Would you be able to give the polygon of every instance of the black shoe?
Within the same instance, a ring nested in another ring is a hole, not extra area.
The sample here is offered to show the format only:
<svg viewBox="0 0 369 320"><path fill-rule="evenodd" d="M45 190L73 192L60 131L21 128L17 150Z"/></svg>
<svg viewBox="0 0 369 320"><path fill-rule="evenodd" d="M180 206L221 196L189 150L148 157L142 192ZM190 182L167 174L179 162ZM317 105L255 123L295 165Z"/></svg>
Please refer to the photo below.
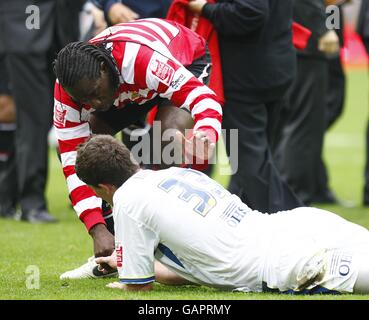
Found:
<svg viewBox="0 0 369 320"><path fill-rule="evenodd" d="M25 221L31 223L54 223L58 221L46 211L44 210L39 210L41 211L36 210L32 210L26 213L22 213L21 218L22 221Z"/></svg>

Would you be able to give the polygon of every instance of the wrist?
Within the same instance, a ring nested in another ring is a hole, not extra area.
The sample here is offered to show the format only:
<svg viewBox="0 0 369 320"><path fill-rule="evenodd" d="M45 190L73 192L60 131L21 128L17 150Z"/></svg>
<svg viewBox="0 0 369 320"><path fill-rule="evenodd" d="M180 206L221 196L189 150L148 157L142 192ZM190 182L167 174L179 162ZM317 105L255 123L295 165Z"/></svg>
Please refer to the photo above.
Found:
<svg viewBox="0 0 369 320"><path fill-rule="evenodd" d="M98 234L102 232L108 231L107 230L106 225L101 223L99 223L90 228L89 233L93 238Z"/></svg>

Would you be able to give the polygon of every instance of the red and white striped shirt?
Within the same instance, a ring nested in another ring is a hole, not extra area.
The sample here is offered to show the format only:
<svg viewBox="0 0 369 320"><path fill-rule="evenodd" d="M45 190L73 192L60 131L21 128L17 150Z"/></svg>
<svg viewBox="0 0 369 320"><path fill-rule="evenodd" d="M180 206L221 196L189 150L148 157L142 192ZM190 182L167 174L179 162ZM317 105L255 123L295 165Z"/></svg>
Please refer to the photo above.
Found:
<svg viewBox="0 0 369 320"><path fill-rule="evenodd" d="M185 67L205 54L205 41L194 32L176 23L160 19L146 19L133 22L116 25L105 30L89 42L98 43L104 41L111 50L120 74L120 86L114 104L117 108L124 108L128 101L143 104L157 96L171 100L173 104L181 108L185 108L190 111L194 120L194 130L212 130L218 138L221 130L222 109L214 92L206 86L189 71ZM95 110L88 106L78 106L56 81L54 93L54 124L59 144L63 169L73 206L79 217L85 224L88 230L98 223L104 223L101 212L101 199L97 197L93 191L78 178L75 171L76 147L90 136L89 115Z"/></svg>

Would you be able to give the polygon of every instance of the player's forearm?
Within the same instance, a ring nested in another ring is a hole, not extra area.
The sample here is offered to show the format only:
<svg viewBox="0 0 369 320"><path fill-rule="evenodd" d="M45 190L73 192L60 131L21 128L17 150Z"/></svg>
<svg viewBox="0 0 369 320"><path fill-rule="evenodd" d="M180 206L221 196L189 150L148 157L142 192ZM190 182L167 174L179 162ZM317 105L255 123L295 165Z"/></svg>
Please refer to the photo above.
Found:
<svg viewBox="0 0 369 320"><path fill-rule="evenodd" d="M204 85L196 78L192 78L186 85L182 87L180 92L177 91L173 93L171 100L174 104L182 108L185 108L189 110L194 121L194 131L211 128L214 134L210 134L215 140L211 142L216 142L221 134L222 120L222 107L217 98L216 94L211 89Z"/></svg>
<svg viewBox="0 0 369 320"><path fill-rule="evenodd" d="M193 284L180 276L174 272L170 270L158 261L155 261L155 281L162 284L169 285L186 285Z"/></svg>

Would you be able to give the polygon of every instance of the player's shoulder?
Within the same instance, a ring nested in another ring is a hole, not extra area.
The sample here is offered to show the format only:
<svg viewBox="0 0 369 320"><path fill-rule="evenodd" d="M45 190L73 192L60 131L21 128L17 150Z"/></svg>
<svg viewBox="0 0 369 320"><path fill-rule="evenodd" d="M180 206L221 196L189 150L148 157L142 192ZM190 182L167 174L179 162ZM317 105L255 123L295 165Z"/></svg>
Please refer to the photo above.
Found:
<svg viewBox="0 0 369 320"><path fill-rule="evenodd" d="M116 192L114 199L125 199L125 204L128 201L134 201L139 200L144 201L150 197L155 196L155 192L158 185L164 180L168 178L172 177L176 175L184 169L178 168L173 167L168 169L155 171L151 170L140 170L126 181Z"/></svg>
<svg viewBox="0 0 369 320"><path fill-rule="evenodd" d="M124 183L116 192L114 196L114 201L118 203L118 202L127 203L136 201L137 199L142 200L144 199L143 195L148 195L147 193L150 188L151 180L153 179L153 175L154 171L148 170L140 170L132 176L126 181Z"/></svg>

